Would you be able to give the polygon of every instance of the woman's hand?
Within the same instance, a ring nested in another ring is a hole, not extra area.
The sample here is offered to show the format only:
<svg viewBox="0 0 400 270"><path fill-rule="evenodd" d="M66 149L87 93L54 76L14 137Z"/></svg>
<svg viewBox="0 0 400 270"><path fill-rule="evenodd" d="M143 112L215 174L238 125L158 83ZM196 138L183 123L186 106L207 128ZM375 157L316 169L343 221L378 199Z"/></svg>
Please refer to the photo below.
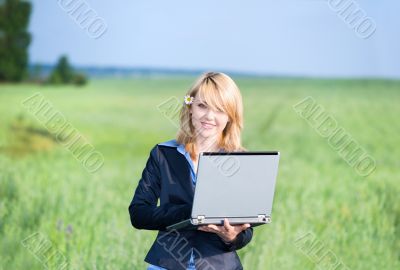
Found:
<svg viewBox="0 0 400 270"><path fill-rule="evenodd" d="M246 223L247 224L234 225L230 225L230 224L227 218L224 219L224 224L219 226L213 224L203 225L198 227L198 230L215 233L219 236L221 237L224 242L232 242L240 232L250 227L250 224Z"/></svg>

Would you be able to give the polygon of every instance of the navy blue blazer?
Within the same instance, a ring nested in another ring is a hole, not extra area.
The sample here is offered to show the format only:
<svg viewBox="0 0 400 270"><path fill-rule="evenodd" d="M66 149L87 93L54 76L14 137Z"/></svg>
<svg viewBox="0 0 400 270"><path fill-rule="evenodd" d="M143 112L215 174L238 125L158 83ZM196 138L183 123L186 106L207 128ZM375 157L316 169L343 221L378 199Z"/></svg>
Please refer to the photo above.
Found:
<svg viewBox="0 0 400 270"><path fill-rule="evenodd" d="M192 249L195 260L196 270L210 270L215 269L238 270L243 268L236 251L246 245L251 241L253 233L253 227L248 228L240 233L232 243L226 244L217 234L195 230L166 231L166 227L177 222L190 218L194 192L194 188L190 175L190 165L184 156L177 151L175 147L157 144L152 149L129 207L131 225L137 229L158 230L159 232L145 259L148 263L171 270L186 270ZM156 205L159 198L159 206Z"/></svg>

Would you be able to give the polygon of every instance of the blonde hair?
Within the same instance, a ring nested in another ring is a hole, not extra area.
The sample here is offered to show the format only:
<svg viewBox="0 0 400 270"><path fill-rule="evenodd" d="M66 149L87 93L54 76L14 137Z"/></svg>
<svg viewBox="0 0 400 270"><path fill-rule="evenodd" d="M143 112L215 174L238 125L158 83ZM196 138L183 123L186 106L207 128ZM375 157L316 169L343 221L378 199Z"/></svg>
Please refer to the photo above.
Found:
<svg viewBox="0 0 400 270"><path fill-rule="evenodd" d="M241 131L243 128L243 110L242 97L239 89L233 80L227 75L223 73L209 72L200 76L186 94L204 101L214 110L221 110L228 114L228 121L218 142L218 147L223 148L225 152L243 151L247 150L241 145ZM192 159L197 161L197 151L195 142L194 127L191 120L189 107L185 103L180 112L180 128L177 134L177 143L185 145L185 149L189 152Z"/></svg>

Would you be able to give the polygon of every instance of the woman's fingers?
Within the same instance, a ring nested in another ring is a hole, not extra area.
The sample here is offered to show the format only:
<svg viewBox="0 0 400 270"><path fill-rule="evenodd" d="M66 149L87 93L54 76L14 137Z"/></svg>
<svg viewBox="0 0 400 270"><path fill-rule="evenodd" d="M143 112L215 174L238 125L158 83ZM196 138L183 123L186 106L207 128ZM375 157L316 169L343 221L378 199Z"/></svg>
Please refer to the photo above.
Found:
<svg viewBox="0 0 400 270"><path fill-rule="evenodd" d="M249 223L245 223L247 224L244 224L240 227L242 227L242 230L244 230L250 227L251 225Z"/></svg>
<svg viewBox="0 0 400 270"><path fill-rule="evenodd" d="M219 226L213 224L203 225L198 227L198 230L209 232L216 232L214 233L221 232L242 231L250 227L250 224L246 223L247 224L235 225L230 225L228 219L224 219L224 225L222 226L219 225Z"/></svg>
<svg viewBox="0 0 400 270"><path fill-rule="evenodd" d="M218 233L225 232L225 228L224 230L223 226L219 226L212 224L208 224L210 225L203 225L198 227L198 230L205 231L205 232L209 232Z"/></svg>
<svg viewBox="0 0 400 270"><path fill-rule="evenodd" d="M206 226L199 226L198 229L199 230L208 232L209 230L210 229Z"/></svg>
<svg viewBox="0 0 400 270"><path fill-rule="evenodd" d="M207 227L213 231L217 232L221 231L220 227L222 226L218 226L213 224L209 224Z"/></svg>
<svg viewBox="0 0 400 270"><path fill-rule="evenodd" d="M233 226L231 226L227 218L225 218L224 221L224 225L223 225L226 231L229 231L233 229Z"/></svg>

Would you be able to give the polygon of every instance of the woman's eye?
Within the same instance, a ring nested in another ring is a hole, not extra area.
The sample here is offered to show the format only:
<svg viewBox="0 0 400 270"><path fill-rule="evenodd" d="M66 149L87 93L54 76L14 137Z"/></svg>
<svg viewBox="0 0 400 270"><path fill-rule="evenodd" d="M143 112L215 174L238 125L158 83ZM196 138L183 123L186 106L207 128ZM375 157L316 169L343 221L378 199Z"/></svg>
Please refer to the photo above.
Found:
<svg viewBox="0 0 400 270"><path fill-rule="evenodd" d="M202 108L203 108L207 107L202 103L201 102L198 106Z"/></svg>

